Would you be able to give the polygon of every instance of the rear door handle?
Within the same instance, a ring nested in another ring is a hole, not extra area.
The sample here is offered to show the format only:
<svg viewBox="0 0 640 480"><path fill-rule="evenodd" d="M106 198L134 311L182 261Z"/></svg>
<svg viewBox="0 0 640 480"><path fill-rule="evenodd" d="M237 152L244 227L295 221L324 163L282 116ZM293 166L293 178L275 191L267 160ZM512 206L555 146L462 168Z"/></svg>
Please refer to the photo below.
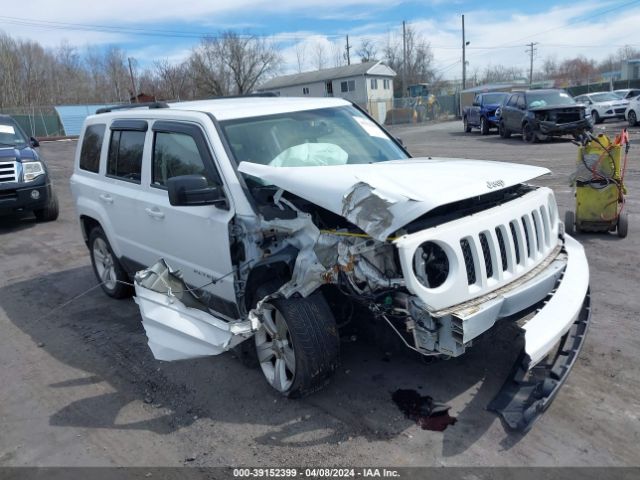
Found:
<svg viewBox="0 0 640 480"><path fill-rule="evenodd" d="M151 217L157 219L163 219L165 215L164 214L163 212L156 208L145 208L146 213Z"/></svg>
<svg viewBox="0 0 640 480"><path fill-rule="evenodd" d="M102 201L106 203L111 204L113 203L113 198L111 195L107 194L100 194L99 196Z"/></svg>

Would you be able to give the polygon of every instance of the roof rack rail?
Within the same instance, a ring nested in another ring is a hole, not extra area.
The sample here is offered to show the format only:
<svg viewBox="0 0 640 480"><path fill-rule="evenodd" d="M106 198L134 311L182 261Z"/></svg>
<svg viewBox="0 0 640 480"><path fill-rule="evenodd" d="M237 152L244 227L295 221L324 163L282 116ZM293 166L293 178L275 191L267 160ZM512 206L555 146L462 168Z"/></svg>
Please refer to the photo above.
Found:
<svg viewBox="0 0 640 480"><path fill-rule="evenodd" d="M278 95L273 92L258 92L254 93L242 94L237 95L221 96L212 97L212 99L232 99L236 98L259 97L277 97Z"/></svg>
<svg viewBox="0 0 640 480"><path fill-rule="evenodd" d="M116 110L125 110L130 109L147 107L150 109L169 108L168 103L164 102L144 102L142 103L128 104L122 105L118 105L107 107L100 108L96 110L96 114L107 113Z"/></svg>

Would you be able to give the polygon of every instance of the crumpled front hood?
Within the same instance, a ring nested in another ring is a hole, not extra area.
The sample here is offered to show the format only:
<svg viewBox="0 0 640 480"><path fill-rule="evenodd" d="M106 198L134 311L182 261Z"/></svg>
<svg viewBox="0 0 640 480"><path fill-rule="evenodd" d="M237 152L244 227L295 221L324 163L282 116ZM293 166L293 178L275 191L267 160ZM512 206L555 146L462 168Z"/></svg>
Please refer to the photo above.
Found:
<svg viewBox="0 0 640 480"><path fill-rule="evenodd" d="M378 240L385 240L390 234L436 207L522 183L550 172L547 168L489 161L439 158L416 158L412 159L367 164L297 167L276 167L246 162L240 163L238 171L256 177L344 217Z"/></svg>

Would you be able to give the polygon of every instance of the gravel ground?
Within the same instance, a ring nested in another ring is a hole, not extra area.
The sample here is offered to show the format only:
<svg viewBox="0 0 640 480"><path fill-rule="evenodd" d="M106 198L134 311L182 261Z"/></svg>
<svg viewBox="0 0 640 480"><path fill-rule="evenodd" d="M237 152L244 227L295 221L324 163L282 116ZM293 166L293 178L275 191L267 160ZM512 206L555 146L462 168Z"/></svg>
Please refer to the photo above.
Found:
<svg viewBox="0 0 640 480"><path fill-rule="evenodd" d="M589 256L594 307L592 325L584 350L553 405L527 435L509 434L494 414L484 409L501 385L518 353L513 348L513 331L506 329L491 333L458 359L428 365L401 355L385 356L380 349L360 339L342 344L342 368L326 389L304 400L284 400L269 389L259 371L246 368L230 353L207 359L170 363L156 362L147 347L136 304L132 300L114 301L96 289L73 301L68 301L96 284L74 211L68 184L76 142L70 141L43 143L41 150L53 173L62 209L59 221L41 225L32 218L0 218L0 465L7 466L232 466L333 465L337 466L490 465L637 465L640 454L640 358L638 236L640 222L638 148L632 150L628 175L630 234L624 241L612 235L580 235ZM527 146L516 136L509 140L462 133L461 121L433 125L392 128L413 154L499 160L548 166L554 173L538 181L555 189L561 212L573 203L568 183L575 161L576 147L566 140ZM443 432L424 431L404 417L391 400L391 393L400 388L413 389L449 405L458 422ZM617 131L622 124L605 123L606 128ZM640 141L637 129L631 139Z"/></svg>

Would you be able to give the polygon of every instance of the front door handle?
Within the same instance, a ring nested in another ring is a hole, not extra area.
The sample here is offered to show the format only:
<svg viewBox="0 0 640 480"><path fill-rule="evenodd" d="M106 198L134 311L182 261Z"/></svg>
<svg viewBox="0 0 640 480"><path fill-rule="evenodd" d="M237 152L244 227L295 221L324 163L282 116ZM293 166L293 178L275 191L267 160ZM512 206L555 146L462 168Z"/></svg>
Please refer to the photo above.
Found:
<svg viewBox="0 0 640 480"><path fill-rule="evenodd" d="M100 194L99 196L102 201L106 203L111 204L113 203L113 198L111 195L107 194Z"/></svg>
<svg viewBox="0 0 640 480"><path fill-rule="evenodd" d="M163 219L165 215L164 214L163 212L156 208L145 208L146 213L151 217L157 219Z"/></svg>

